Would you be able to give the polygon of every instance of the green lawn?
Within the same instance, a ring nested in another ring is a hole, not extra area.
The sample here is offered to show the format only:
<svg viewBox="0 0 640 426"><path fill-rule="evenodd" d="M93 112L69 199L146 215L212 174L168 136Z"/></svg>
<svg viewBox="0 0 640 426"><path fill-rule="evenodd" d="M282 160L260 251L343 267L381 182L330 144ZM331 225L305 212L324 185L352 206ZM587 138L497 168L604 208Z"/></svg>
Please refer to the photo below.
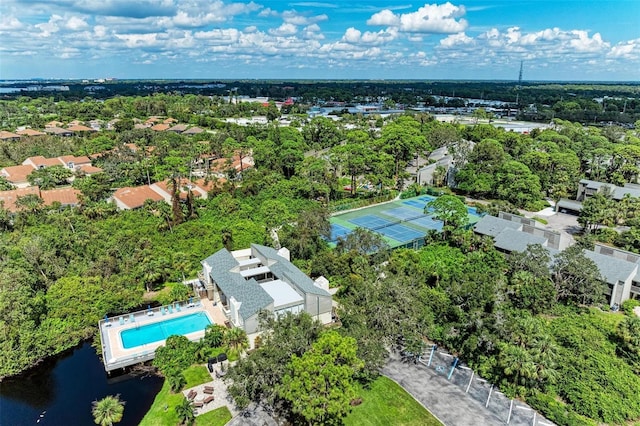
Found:
<svg viewBox="0 0 640 426"><path fill-rule="evenodd" d="M202 365L194 365L183 371L186 382L184 389L186 389L202 384L212 381L211 375L209 373L206 367Z"/></svg>
<svg viewBox="0 0 640 426"><path fill-rule="evenodd" d="M171 394L168 382L167 383L166 379L161 390L156 397L150 409L141 422L139 426L175 426L179 423L175 408L181 401L185 397L181 394L183 393Z"/></svg>
<svg viewBox="0 0 640 426"><path fill-rule="evenodd" d="M232 416L229 410L225 405L215 410L210 411L197 417L196 418L196 425L217 426L222 426L231 420Z"/></svg>
<svg viewBox="0 0 640 426"><path fill-rule="evenodd" d="M162 388L156 397L150 409L141 422L140 426L174 426L178 424L178 419L175 408L184 398L181 392L175 394L171 393L168 382L165 380ZM211 378L206 367L199 365L194 365L183 371L187 383L184 388L187 389L191 387L211 381ZM220 423L211 422L205 424L220 425L224 425L228 420ZM215 413L221 410L214 410Z"/></svg>
<svg viewBox="0 0 640 426"><path fill-rule="evenodd" d="M363 403L354 408L344 421L345 426L404 425L427 426L443 426L440 422L399 385L386 377L381 376L372 383L370 389L363 389L360 393Z"/></svg>

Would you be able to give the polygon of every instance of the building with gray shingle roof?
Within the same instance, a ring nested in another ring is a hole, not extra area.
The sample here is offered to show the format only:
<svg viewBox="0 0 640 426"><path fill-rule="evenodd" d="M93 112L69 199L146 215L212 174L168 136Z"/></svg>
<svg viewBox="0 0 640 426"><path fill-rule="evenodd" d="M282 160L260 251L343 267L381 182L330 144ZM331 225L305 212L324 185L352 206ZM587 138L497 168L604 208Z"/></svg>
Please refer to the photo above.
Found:
<svg viewBox="0 0 640 426"><path fill-rule="evenodd" d="M539 244L547 250L552 258L561 252L557 249L561 246L559 233L536 227L526 218L500 212L500 217L484 216L474 227L474 231L478 234L492 237L496 248L507 253L515 251L522 252L526 250L529 245ZM609 285L606 294L610 305L619 304L630 298L640 298L640 255L596 243L594 251L588 250L584 251L585 256L594 262L604 280Z"/></svg>
<svg viewBox="0 0 640 426"><path fill-rule="evenodd" d="M526 233L515 229L506 228L494 238L494 246L500 250L508 252L517 251L522 252L526 250L528 245L532 245L539 244L544 246L548 241L543 237Z"/></svg>
<svg viewBox="0 0 640 426"><path fill-rule="evenodd" d="M515 230L521 229L522 223L515 222L497 217L488 215L484 215L474 226L474 232L486 236L495 237L507 228Z"/></svg>
<svg viewBox="0 0 640 426"><path fill-rule="evenodd" d="M620 187L613 184L594 181L586 179L581 179L579 183L576 200L583 201L587 198L594 195L599 192L603 191L605 187L609 188L612 198L617 201L622 200L625 196L636 197L640 197L640 185L628 183L623 186L625 187Z"/></svg>
<svg viewBox="0 0 640 426"><path fill-rule="evenodd" d="M290 312L295 314L304 311L326 324L332 321L332 298L327 289L312 280L289 261L288 249L277 250L262 245L252 244L250 248L231 252L225 249L220 250L202 261L203 268L202 279L209 299L216 304L220 304L231 325L242 328L249 338L250 346L254 347L255 338L259 335L259 321L258 316L261 311L268 311L278 315Z"/></svg>

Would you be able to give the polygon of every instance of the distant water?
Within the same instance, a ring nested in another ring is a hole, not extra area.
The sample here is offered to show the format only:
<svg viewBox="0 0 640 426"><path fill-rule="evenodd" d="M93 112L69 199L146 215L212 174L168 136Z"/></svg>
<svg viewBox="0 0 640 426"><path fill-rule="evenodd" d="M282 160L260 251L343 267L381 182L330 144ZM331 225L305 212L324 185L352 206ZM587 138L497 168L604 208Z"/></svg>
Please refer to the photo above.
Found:
<svg viewBox="0 0 640 426"><path fill-rule="evenodd" d="M86 343L71 353L41 365L18 377L7 379L0 383L0 426L40 425L73 426L94 424L91 412L92 402L108 395L120 394L120 399L126 401L123 419L117 426L134 426L139 424L162 386L163 379L156 376L137 377L125 376L110 379L104 370L103 365L90 344Z"/></svg>

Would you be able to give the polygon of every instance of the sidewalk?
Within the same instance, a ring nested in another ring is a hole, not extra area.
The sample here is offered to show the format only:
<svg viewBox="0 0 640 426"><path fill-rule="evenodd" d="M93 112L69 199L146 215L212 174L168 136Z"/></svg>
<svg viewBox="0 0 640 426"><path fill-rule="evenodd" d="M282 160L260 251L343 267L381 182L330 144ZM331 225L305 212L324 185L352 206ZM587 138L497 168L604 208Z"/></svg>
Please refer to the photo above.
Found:
<svg viewBox="0 0 640 426"><path fill-rule="evenodd" d="M218 364L216 364L212 373L210 373L212 381L186 389L182 391L183 395L187 398L187 396L192 390L197 392L196 397L192 400L195 402L200 402L210 395L214 396L214 400L206 404L199 408L195 408L194 412L197 416L224 406L228 408L234 418L238 413L232 398L227 391L227 386L223 379L215 377L215 372L220 368ZM212 386L214 389L213 394L205 394L204 392L205 386ZM228 364L224 367L229 368Z"/></svg>
<svg viewBox="0 0 640 426"><path fill-rule="evenodd" d="M486 411L482 405L467 396L463 390L447 381L445 377L430 373L429 369L423 367L419 364L405 363L400 360L398 355L392 353L388 362L382 370L382 374L394 380L441 421L446 426L493 426L504 423Z"/></svg>
<svg viewBox="0 0 640 426"><path fill-rule="evenodd" d="M391 353L389 360L382 370L382 374L397 382L446 426L493 426L498 425L523 426L550 426L554 424L520 401L510 399L480 377L472 375L471 370L460 366L454 370L449 380L448 375L451 370L452 356L438 351L438 355L434 357L431 367L427 367L427 362L403 362L398 353Z"/></svg>

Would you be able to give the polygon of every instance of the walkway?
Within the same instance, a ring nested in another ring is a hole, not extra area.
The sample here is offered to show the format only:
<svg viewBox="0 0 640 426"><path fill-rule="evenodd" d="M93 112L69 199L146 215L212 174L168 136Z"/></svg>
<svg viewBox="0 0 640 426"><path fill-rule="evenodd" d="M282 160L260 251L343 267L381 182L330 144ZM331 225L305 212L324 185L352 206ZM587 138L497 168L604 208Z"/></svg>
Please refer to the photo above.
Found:
<svg viewBox="0 0 640 426"><path fill-rule="evenodd" d="M484 407L480 404L466 395L463 390L448 382L445 377L435 374L431 374L430 370L415 364L402 362L397 354L391 354L390 359L382 370L382 374L394 380L439 419L446 426L464 426L468 425L481 426L492 426L503 423L491 414L485 412Z"/></svg>
<svg viewBox="0 0 640 426"><path fill-rule="evenodd" d="M479 382L487 383L480 379L476 379L475 389L465 393L465 386L460 383L460 377L448 380L446 374L449 370L450 361L446 362L447 367L431 368L420 363L406 362L401 361L399 353L392 353L386 365L382 370L382 374L392 379L400 385L433 414L446 426L491 426L507 424L521 426L528 425L551 426L551 422L538 414L525 404L519 401L514 401L512 405L513 413L509 418L510 403L508 399L502 394L492 389L494 395L488 393L489 398L484 394L478 400ZM487 409L484 402L490 399L491 403ZM457 368L454 376L460 374ZM461 381L468 384L466 379Z"/></svg>
<svg viewBox="0 0 640 426"><path fill-rule="evenodd" d="M238 413L232 398L228 393L226 384L222 379L215 376L215 373L220 371L220 365L216 364L214 367L213 373L210 373L212 379L211 381L194 387L183 390L182 392L185 397L192 391L197 392L193 402L202 402L206 397L213 396L214 400L203 405L203 407L195 408L194 412L197 416L224 406L228 408L234 418ZM214 389L212 394L208 394L204 392L206 386L210 386ZM225 369L228 369L229 363L225 361Z"/></svg>

